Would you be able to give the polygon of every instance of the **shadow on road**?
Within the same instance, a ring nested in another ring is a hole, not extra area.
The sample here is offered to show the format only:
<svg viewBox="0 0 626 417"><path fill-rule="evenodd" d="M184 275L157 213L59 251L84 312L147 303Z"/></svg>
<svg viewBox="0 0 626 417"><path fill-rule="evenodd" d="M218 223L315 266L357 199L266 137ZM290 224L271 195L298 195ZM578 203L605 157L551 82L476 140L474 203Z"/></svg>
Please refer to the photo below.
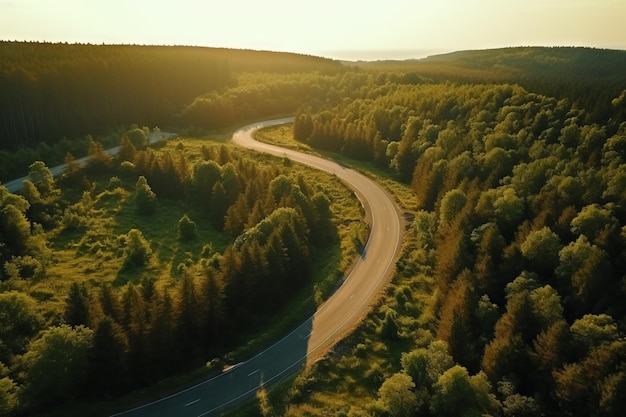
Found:
<svg viewBox="0 0 626 417"><path fill-rule="evenodd" d="M246 400L252 398L261 387L271 388L304 368L306 362L308 342L311 334L313 318L309 318L288 335L255 356L219 375L182 391L148 404L114 415L118 416L213 416Z"/></svg>

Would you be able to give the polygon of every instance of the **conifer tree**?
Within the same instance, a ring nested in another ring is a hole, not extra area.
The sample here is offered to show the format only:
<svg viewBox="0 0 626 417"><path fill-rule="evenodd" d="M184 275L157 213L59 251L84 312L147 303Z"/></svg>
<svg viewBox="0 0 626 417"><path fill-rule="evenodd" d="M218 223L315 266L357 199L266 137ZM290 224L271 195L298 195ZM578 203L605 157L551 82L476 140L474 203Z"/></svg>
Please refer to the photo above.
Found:
<svg viewBox="0 0 626 417"><path fill-rule="evenodd" d="M65 318L65 322L71 326L88 325L89 323L89 296L86 287L76 282L73 282L66 300Z"/></svg>

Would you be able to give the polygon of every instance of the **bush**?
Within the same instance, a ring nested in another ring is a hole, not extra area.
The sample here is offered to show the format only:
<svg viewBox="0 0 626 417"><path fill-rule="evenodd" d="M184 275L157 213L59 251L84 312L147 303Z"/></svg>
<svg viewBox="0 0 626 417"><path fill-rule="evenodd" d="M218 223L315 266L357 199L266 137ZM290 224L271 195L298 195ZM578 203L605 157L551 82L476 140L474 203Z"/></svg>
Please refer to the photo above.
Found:
<svg viewBox="0 0 626 417"><path fill-rule="evenodd" d="M184 214L181 218L178 223L178 235L180 240L185 241L195 239L197 230L196 223L189 218L187 214Z"/></svg>
<svg viewBox="0 0 626 417"><path fill-rule="evenodd" d="M124 265L126 267L139 267L147 265L149 262L152 252L149 242L145 238L140 230L136 229L131 229L125 237L126 247L126 257Z"/></svg>
<svg viewBox="0 0 626 417"><path fill-rule="evenodd" d="M156 195L148 184L146 179L144 176L140 176L136 184L135 204L139 213L144 214L150 214L154 212L156 207Z"/></svg>

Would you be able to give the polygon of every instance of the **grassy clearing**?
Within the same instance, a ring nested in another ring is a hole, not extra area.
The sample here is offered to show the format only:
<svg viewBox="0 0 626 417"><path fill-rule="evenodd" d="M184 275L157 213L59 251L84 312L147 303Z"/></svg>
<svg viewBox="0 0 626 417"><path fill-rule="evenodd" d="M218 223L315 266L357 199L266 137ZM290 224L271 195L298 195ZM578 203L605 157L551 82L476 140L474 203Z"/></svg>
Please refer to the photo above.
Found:
<svg viewBox="0 0 626 417"><path fill-rule="evenodd" d="M165 287L175 284L177 268L180 263L197 262L204 245L210 244L215 252L222 252L230 242L230 238L215 229L207 219L185 202L158 198L155 214L139 216L133 200L136 177L112 181L107 176L92 180L93 190L85 202L76 191L69 206L81 204L83 210L80 227L64 230L55 230L49 233L50 246L54 251L54 263L48 268L46 278L23 289L38 298L51 324L61 322L67 293L72 282L82 282L91 288L109 284L120 289L128 282L138 283L144 275L156 280L156 286ZM245 336L246 343L223 356L219 363L234 363L245 359L274 341L315 312L316 306L334 292L357 253L355 232L363 223L363 210L357 198L334 176L297 164L285 164L284 169L292 176L302 175L315 189L325 192L331 200L331 207L338 229L338 240L331 247L311 253L313 276L310 285L290 299L283 310L265 321L266 325ZM111 402L79 405L80 410L89 408L96 414L115 411L165 395L205 378L217 370L202 366L192 372L167 379L147 388ZM124 254L118 238L134 228L139 229L150 244L153 255L147 267L127 269L123 268ZM165 144L161 150L184 152L190 164L203 158L203 147L216 143L206 139L176 139ZM197 225L197 236L195 240L183 242L178 239L177 223L183 214L187 214ZM246 153L260 165L276 165L278 159L267 155L254 153L226 144L231 155ZM61 412L70 414L76 410L71 407ZM223 143L221 136L216 142ZM213 358L207 357L207 363Z"/></svg>

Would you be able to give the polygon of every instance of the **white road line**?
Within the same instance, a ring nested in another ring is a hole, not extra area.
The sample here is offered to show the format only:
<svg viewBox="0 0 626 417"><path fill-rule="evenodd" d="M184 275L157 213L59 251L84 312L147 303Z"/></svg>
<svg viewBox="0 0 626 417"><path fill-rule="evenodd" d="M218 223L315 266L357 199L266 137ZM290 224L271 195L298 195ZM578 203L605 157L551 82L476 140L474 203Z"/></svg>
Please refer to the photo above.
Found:
<svg viewBox="0 0 626 417"><path fill-rule="evenodd" d="M196 400L190 402L186 404L185 403L185 407L187 407L196 403L200 401L200 399L196 399Z"/></svg>
<svg viewBox="0 0 626 417"><path fill-rule="evenodd" d="M248 374L248 378L249 377L259 372L259 369L256 370Z"/></svg>

